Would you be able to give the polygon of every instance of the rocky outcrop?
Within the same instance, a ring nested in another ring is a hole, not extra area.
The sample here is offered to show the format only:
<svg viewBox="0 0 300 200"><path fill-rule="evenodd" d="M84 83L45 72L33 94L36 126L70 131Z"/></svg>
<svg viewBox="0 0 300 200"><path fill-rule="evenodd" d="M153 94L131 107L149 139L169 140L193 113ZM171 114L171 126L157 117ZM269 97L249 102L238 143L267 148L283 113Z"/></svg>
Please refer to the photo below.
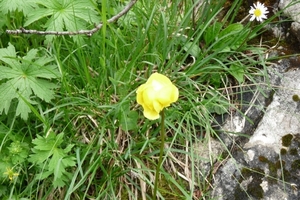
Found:
<svg viewBox="0 0 300 200"><path fill-rule="evenodd" d="M284 14L289 17L295 22L300 23L300 4L299 0L279 0L278 8L283 11Z"/></svg>
<svg viewBox="0 0 300 200"><path fill-rule="evenodd" d="M264 79L258 80L257 84L249 86L243 86L240 98L242 106L241 112L232 113L227 119L220 129L218 139L209 141L211 147L218 147L214 150L211 148L212 155L200 155L210 162L200 163L201 168L206 173L211 172L213 177L212 192L211 194L214 199L223 200L259 199L274 200L296 200L300 199L300 56L294 56L282 60L267 68L268 76ZM292 20L289 27L280 29L287 32L283 33L288 42L289 33L300 42L300 0L278 0L273 7L276 11L281 10L283 18L288 17ZM285 55L285 52L289 52L288 47L281 47L285 50L281 52L274 52L278 55ZM222 150L225 155L220 159L218 156Z"/></svg>
<svg viewBox="0 0 300 200"><path fill-rule="evenodd" d="M233 144L235 147L230 158L226 162L215 175L215 179L213 194L217 199L268 199L300 199L300 194L298 190L300 187L300 70L292 71L288 71L281 74L275 73L279 70L272 71L273 81L277 79L278 87L274 94L270 93L272 100L265 110L263 116L255 129L253 134L245 144L241 143ZM243 127L242 133L247 134L247 133Z"/></svg>
<svg viewBox="0 0 300 200"><path fill-rule="evenodd" d="M222 161L223 165L213 174L214 181L212 195L215 199L222 200L258 199L279 200L296 200L300 199L300 69L300 57L295 56L280 61L267 69L269 76L264 80L260 80L261 84L247 88L242 88L246 91L241 98L245 101L241 113L236 113L228 117L220 132L220 136L222 143L227 147L229 156ZM280 0L274 6L275 10L282 10L282 17L289 17L292 21L291 25L286 31L290 31L292 35L300 41L300 0ZM290 34L284 33L287 37Z"/></svg>
<svg viewBox="0 0 300 200"><path fill-rule="evenodd" d="M283 11L283 14L291 19L292 21L290 29L292 34L297 38L300 43L300 1L298 0L280 0L278 6L279 9Z"/></svg>

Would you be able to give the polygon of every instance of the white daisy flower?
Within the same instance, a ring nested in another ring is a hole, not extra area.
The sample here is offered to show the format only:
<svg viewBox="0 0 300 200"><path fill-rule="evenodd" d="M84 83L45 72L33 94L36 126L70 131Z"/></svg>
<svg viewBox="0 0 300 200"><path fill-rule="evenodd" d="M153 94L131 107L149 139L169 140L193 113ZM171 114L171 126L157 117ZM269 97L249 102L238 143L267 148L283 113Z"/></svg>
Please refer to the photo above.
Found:
<svg viewBox="0 0 300 200"><path fill-rule="evenodd" d="M268 8L264 6L264 4L259 3L261 2L257 2L257 4L253 4L254 7L251 6L251 8L249 12L249 13L251 16L250 21L253 21L255 19L258 21L262 22L264 20L262 19L267 19L267 18L266 14L269 13L267 9Z"/></svg>

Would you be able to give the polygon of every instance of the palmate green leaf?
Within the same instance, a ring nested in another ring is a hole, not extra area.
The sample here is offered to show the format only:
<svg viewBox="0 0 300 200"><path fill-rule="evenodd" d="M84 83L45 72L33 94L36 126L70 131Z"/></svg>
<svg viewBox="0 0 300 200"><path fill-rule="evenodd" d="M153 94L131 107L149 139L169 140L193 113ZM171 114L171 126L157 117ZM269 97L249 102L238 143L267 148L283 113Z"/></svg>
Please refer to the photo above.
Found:
<svg viewBox="0 0 300 200"><path fill-rule="evenodd" d="M60 145L63 141L63 139L62 139L64 134L62 133L61 133L57 135L55 133L51 132L47 137L43 137L38 135L36 139L34 139L32 143L35 145L34 149L43 151L47 151L52 152L52 151L55 147ZM52 155L53 153L49 154Z"/></svg>
<svg viewBox="0 0 300 200"><path fill-rule="evenodd" d="M40 180L50 177L48 176L53 176L53 183L54 187L64 186L69 179L69 173L66 168L72 167L76 165L75 157L68 154L72 149L74 145L69 143L66 148L62 148L63 139L64 133L57 134L50 132L47 137L37 136L37 138L33 140L33 144L35 145L32 150L33 154L30 155L29 161L38 166L42 168L43 172L42 172L35 177Z"/></svg>
<svg viewBox="0 0 300 200"><path fill-rule="evenodd" d="M87 24L99 23L99 16L97 15L96 8L94 0L53 0L49 1L39 0L35 0L34 2L42 7L37 8L29 14L28 18L24 25L27 26L45 17L51 17L47 21L45 25L47 27L46 30L57 31L62 31L65 29L68 31L74 31L78 30L87 29ZM51 41L54 36L46 36L47 41Z"/></svg>
<svg viewBox="0 0 300 200"><path fill-rule="evenodd" d="M57 149L59 150L55 151L49 163L49 172L52 172L54 176L54 180L53 181L54 187L61 187L65 186L66 182L70 181L69 180L68 175L69 174L66 169L69 167L75 166L76 164L74 160L75 160L75 157L67 156L64 154L62 149Z"/></svg>
<svg viewBox="0 0 300 200"><path fill-rule="evenodd" d="M34 103L36 102L32 101L29 102L27 98L27 101L26 103L24 100L19 100L16 110L16 116L19 116L19 114L21 118L26 120L28 117L28 115L31 111L28 105L27 106L27 102L29 103L32 104L36 104Z"/></svg>
<svg viewBox="0 0 300 200"><path fill-rule="evenodd" d="M16 109L16 116L20 115L22 119L26 120L28 118L28 114L31 112L30 108L27 104L35 105L37 98L47 102L50 102L54 97L54 93L53 89L58 87L57 85L51 82L50 79L54 79L59 77L59 72L56 65L46 65L54 60L53 59L45 56L37 58L38 53L38 49L33 49L28 52L27 55L22 58L18 57L14 47L10 43L7 48L0 49L0 60L7 64L9 66L0 66L0 81L4 82L0 86L0 102L2 102L0 105L0 115L3 111L7 114L13 101L16 99L18 101Z"/></svg>
<svg viewBox="0 0 300 200"><path fill-rule="evenodd" d="M7 114L11 103L13 99L18 97L17 93L13 90L11 88L11 83L7 82L0 85L0 102L0 115L4 109L5 114L6 112Z"/></svg>
<svg viewBox="0 0 300 200"><path fill-rule="evenodd" d="M34 78L35 77L28 77L29 85L29 86L32 90L36 96L45 101L48 102L53 98L55 93L54 93L52 89L57 88L57 85L50 82L46 80Z"/></svg>
<svg viewBox="0 0 300 200"><path fill-rule="evenodd" d="M6 48L1 48L0 51L0 60L11 66L13 69L18 68L15 66L19 65L19 62L15 59L17 55L15 49L13 45L9 43L9 46Z"/></svg>
<svg viewBox="0 0 300 200"><path fill-rule="evenodd" d="M61 178L62 174L66 172L65 167L62 162L63 158L66 156L63 151L62 149L55 149L49 163L49 171L52 171L54 175L54 180Z"/></svg>
<svg viewBox="0 0 300 200"><path fill-rule="evenodd" d="M0 10L5 14L6 14L10 11L21 11L25 14L23 15L28 15L37 5L34 0L0 0Z"/></svg>
<svg viewBox="0 0 300 200"><path fill-rule="evenodd" d="M39 151L35 149L32 149L33 154L31 154L28 160L29 162L37 164L40 164L46 161L51 155L48 151Z"/></svg>
<svg viewBox="0 0 300 200"><path fill-rule="evenodd" d="M61 178L64 173L66 173L66 168L69 167L75 166L76 163L74 162L75 158L73 157L68 157L67 154L64 153L63 149L55 149L53 155L50 160L49 165L49 171L53 171L54 176L54 180L59 179Z"/></svg>
<svg viewBox="0 0 300 200"><path fill-rule="evenodd" d="M54 188L63 187L67 184L66 183L70 182L71 178L69 177L72 177L72 174L68 172L67 172L59 179L53 180L53 186Z"/></svg>
<svg viewBox="0 0 300 200"><path fill-rule="evenodd" d="M51 174L52 176L52 172L48 171L44 171L44 170L40 173L36 174L36 176L35 176L37 180L42 180L49 177Z"/></svg>

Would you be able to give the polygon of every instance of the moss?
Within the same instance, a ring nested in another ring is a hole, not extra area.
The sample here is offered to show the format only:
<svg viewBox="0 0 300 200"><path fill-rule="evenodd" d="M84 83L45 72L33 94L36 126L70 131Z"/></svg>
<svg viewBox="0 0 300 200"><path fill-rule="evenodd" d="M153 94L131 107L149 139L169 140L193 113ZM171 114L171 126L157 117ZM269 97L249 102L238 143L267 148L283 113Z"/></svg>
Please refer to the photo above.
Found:
<svg viewBox="0 0 300 200"><path fill-rule="evenodd" d="M258 158L260 162L266 163L268 164L269 174L268 178L267 178L269 183L272 184L273 184L277 183L277 179L276 181L277 175L277 170L280 169L281 169L281 164L279 160L278 159L278 158L276 159L277 161L274 163L269 160L265 157L263 156L259 156ZM282 165L286 164L284 163L286 162L282 161Z"/></svg>
<svg viewBox="0 0 300 200"><path fill-rule="evenodd" d="M297 102L300 101L300 99L298 95L296 94L292 96L293 101Z"/></svg>
<svg viewBox="0 0 300 200"><path fill-rule="evenodd" d="M284 180L288 182L291 181L292 176L291 175L289 171L285 169L283 169L282 172L283 172Z"/></svg>
<svg viewBox="0 0 300 200"><path fill-rule="evenodd" d="M268 182L271 184L276 184L277 182L277 178L276 180L277 176L277 169L278 169L275 163L270 162L268 163L269 171Z"/></svg>
<svg viewBox="0 0 300 200"><path fill-rule="evenodd" d="M248 186L247 190L248 194L249 194L257 199L262 199L264 194L264 192L261 186L260 187L261 182L252 181Z"/></svg>
<svg viewBox="0 0 300 200"><path fill-rule="evenodd" d="M248 199L249 197L247 194L241 187L237 187L235 190L234 195L234 199Z"/></svg>
<svg viewBox="0 0 300 200"><path fill-rule="evenodd" d="M293 137L293 135L292 134L288 134L282 137L282 145L286 147L289 147L291 144Z"/></svg>
<svg viewBox="0 0 300 200"><path fill-rule="evenodd" d="M291 165L291 170L293 171L300 170L300 159L296 159L298 160L294 160Z"/></svg>
<svg viewBox="0 0 300 200"><path fill-rule="evenodd" d="M287 150L284 148L283 148L280 150L280 154L283 155L287 154Z"/></svg>
<svg viewBox="0 0 300 200"><path fill-rule="evenodd" d="M262 178L264 177L264 173L262 169L258 168L248 169L250 168L244 168L241 170L242 176L246 179L240 178L239 180L240 184L243 180L245 180L251 177L253 178L251 182L248 184L247 189L245 192L239 185L238 188L236 188L234 196L235 196L235 199L248 199L250 194L254 198L258 199L262 199L264 193L262 188L260 185L262 182Z"/></svg>
<svg viewBox="0 0 300 200"><path fill-rule="evenodd" d="M256 177L259 179L260 179L264 177L264 171L262 169L258 168L250 168L252 169L246 168L242 168L241 171L242 177L245 177L246 179L250 177L251 175L253 178ZM242 178L241 182L243 180Z"/></svg>
<svg viewBox="0 0 300 200"><path fill-rule="evenodd" d="M289 154L292 155L297 156L298 154L298 152L296 148L292 148L289 150Z"/></svg>
<svg viewBox="0 0 300 200"><path fill-rule="evenodd" d="M258 158L260 162L268 163L269 161L266 157L262 156L259 156Z"/></svg>

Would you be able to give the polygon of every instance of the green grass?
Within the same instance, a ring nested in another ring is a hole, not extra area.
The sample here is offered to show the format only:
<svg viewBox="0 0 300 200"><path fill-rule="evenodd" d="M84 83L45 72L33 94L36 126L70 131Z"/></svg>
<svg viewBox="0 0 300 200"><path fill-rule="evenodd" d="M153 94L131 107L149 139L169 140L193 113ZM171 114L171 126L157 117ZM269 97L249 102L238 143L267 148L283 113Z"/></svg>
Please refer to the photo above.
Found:
<svg viewBox="0 0 300 200"><path fill-rule="evenodd" d="M58 86L54 91L56 96L48 103L40 100L32 104L20 94L19 101L25 101L30 110L29 118L25 120L16 115L16 101L12 102L7 113L3 111L0 117L1 158L0 177L1 182L0 193L1 198L10 199L151 199L154 185L155 170L159 153L159 120L149 121L143 117L141 107L137 105L135 91L152 73L157 71L168 76L179 89L180 99L166 110L166 148L161 171L158 194L161 199L191 199L201 191L202 198L210 199L212 174L202 171L197 164L201 159L193 143L208 144L212 137L220 138L212 125L216 114L221 115L228 113L229 108L240 103L233 101L239 92L232 91L231 87L255 83L255 77L265 75L266 60L261 56L266 50L256 44L251 45L250 41L264 31L263 25L254 22L241 25L236 23L237 11L243 1L235 0L230 7L223 8L226 1L214 1L210 4L206 2L196 10L194 1L139 0L131 10L114 24L105 23L101 30L90 37L84 36L74 39L68 36L57 36L49 43L45 43L45 37L37 35L7 35L1 32L1 48L7 48L8 40L16 49L20 56L25 56L30 49L40 49L40 56L46 55L53 58L52 64L56 66L60 76L50 80ZM99 20L104 22L123 8L128 1L115 1L101 0L92 1L99 15ZM2 23L2 30L18 28L23 25L27 18L20 12L12 10ZM40 19L26 28L37 29L45 28L46 19ZM37 145L34 141L42 142L46 146L50 144L49 148ZM11 181L6 172L13 169ZM16 143L21 144L15 149L11 149ZM40 156L42 160L34 159L34 155ZM222 9L227 9L226 15L222 14ZM2 78L0 84L4 83L8 79ZM53 139L48 138L50 133L54 134ZM11 155L20 155L16 159ZM57 151L57 158L52 159ZM62 139L57 137L63 133ZM89 24L87 28L94 27Z"/></svg>

